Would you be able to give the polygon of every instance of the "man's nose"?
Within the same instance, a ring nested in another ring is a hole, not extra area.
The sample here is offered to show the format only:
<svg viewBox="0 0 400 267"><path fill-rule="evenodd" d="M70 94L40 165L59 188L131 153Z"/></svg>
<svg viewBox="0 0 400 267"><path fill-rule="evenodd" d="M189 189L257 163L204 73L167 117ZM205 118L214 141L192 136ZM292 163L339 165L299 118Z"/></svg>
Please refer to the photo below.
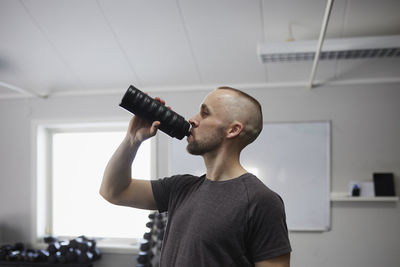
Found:
<svg viewBox="0 0 400 267"><path fill-rule="evenodd" d="M198 123L199 125L198 119L197 121L194 117L190 119L189 118L189 122L192 126L193 127L198 127Z"/></svg>

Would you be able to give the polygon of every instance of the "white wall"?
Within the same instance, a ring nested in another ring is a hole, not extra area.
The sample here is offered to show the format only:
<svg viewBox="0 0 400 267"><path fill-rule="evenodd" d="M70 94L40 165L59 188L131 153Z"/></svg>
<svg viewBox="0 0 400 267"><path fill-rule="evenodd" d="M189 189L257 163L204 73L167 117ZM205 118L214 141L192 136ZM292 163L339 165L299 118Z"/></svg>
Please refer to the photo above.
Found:
<svg viewBox="0 0 400 267"><path fill-rule="evenodd" d="M378 171L387 171L394 172L396 176L396 192L400 193L400 119L400 84L386 84L384 85L356 85L337 87L321 87L310 91L304 88L269 89L247 91L259 99L263 106L264 121L332 120L332 191L346 191L349 180L367 180L372 178L372 173ZM123 89L120 95L104 96L58 97L45 100L37 99L0 100L0 243L18 241L29 242L31 227L31 150L30 127L32 119L43 119L106 118L125 117L129 120L129 115L117 106L123 93ZM400 265L400 210L398 203L332 203L332 231L317 233L289 233L293 247L292 266L317 267L358 266L367 267ZM172 92L157 94L166 99L168 104L187 118L197 112L199 104L207 92L196 92L178 93ZM95 266L134 266L135 259L134 255L106 254L103 261ZM168 139L164 134L159 134L159 157L158 176L166 176L168 168L165 158Z"/></svg>

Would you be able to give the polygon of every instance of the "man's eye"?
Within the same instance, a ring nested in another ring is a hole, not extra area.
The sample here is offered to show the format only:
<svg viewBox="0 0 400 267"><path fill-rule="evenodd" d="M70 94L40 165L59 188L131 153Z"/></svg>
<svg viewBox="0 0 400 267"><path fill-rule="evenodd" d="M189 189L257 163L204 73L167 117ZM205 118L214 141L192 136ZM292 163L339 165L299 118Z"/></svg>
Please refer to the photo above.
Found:
<svg viewBox="0 0 400 267"><path fill-rule="evenodd" d="M208 113L203 111L202 113L201 111L201 115L204 117L208 115Z"/></svg>

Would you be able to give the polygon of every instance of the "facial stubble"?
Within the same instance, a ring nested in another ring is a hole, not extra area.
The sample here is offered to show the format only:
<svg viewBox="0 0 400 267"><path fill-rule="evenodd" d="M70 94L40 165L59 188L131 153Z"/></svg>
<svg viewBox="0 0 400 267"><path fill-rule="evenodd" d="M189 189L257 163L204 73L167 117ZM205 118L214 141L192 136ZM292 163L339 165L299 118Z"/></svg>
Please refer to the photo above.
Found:
<svg viewBox="0 0 400 267"><path fill-rule="evenodd" d="M223 127L216 129L213 132L202 139L196 139L196 136L193 135L191 140L188 144L186 148L189 153L193 155L203 155L216 149L221 145L223 138Z"/></svg>

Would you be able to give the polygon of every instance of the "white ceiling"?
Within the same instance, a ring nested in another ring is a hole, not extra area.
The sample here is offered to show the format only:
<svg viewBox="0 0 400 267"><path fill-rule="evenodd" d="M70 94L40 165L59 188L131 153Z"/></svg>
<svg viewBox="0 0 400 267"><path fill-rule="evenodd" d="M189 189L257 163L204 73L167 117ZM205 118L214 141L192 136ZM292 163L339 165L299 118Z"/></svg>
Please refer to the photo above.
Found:
<svg viewBox="0 0 400 267"><path fill-rule="evenodd" d="M297 40L318 39L327 2L319 0L134 0L0 0L0 98L20 97L27 95L18 91L22 89L36 94L51 95L122 92L131 84L148 91L159 90L184 90L212 88L219 85L229 85L244 88L278 87L305 84L309 78L313 62L262 64L256 53L257 42L266 41L284 41L291 37ZM400 34L400 0L335 0L325 38L395 35ZM320 61L316 80L322 83L400 82L400 58L385 59Z"/></svg>

